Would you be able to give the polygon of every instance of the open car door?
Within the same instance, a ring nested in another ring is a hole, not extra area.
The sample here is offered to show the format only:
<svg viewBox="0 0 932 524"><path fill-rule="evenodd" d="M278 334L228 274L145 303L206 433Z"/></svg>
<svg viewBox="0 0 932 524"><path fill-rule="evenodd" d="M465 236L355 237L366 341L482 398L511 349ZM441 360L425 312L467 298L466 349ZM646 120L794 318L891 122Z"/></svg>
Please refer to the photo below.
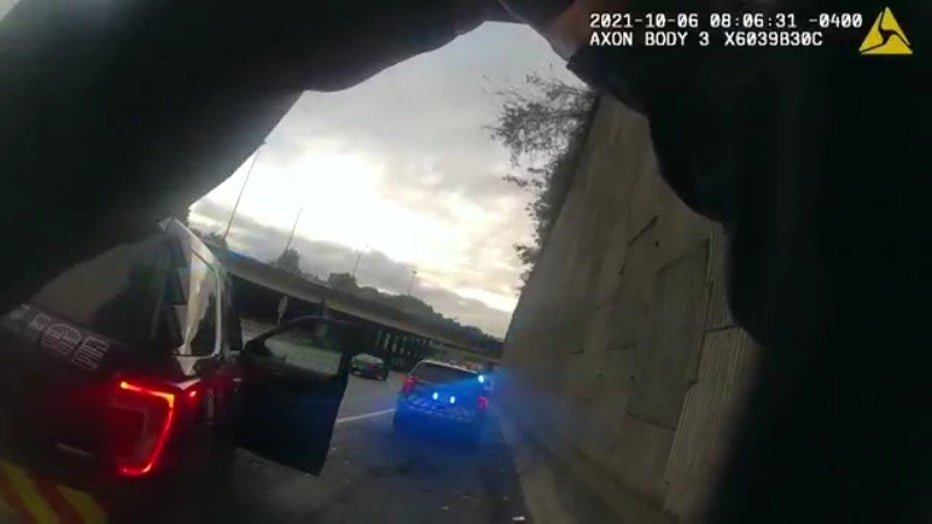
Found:
<svg viewBox="0 0 932 524"><path fill-rule="evenodd" d="M314 475L318 476L326 460L338 411L347 385L354 326L348 323L319 316L307 316L293 320L246 343L239 357L242 379L240 383L236 436L238 445L263 457Z"/></svg>

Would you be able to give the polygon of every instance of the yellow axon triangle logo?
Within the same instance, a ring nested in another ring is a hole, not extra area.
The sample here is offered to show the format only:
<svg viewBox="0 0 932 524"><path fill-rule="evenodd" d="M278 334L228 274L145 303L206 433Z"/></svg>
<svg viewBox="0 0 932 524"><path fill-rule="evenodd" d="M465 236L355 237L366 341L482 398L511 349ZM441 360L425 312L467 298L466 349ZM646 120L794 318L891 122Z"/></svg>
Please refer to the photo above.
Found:
<svg viewBox="0 0 932 524"><path fill-rule="evenodd" d="M859 48L859 52L864 55L911 55L912 51L908 40L889 7L885 7L883 11L878 15Z"/></svg>

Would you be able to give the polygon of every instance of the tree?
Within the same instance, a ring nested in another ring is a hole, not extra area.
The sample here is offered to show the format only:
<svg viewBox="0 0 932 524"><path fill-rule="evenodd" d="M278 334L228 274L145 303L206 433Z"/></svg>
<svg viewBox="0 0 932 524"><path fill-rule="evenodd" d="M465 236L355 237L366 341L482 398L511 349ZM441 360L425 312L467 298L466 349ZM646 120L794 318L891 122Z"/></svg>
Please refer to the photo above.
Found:
<svg viewBox="0 0 932 524"><path fill-rule="evenodd" d="M373 287L369 286L363 286L358 289L358 295L363 298L371 300L378 300L383 294L377 289Z"/></svg>
<svg viewBox="0 0 932 524"><path fill-rule="evenodd" d="M300 268L300 255L294 248L288 248L281 253L278 257L270 262L270 264L288 272L300 276L304 276Z"/></svg>
<svg viewBox="0 0 932 524"><path fill-rule="evenodd" d="M191 228L192 232L208 245L213 250L229 251L229 248L227 243L223 236L215 232L204 232L198 229Z"/></svg>
<svg viewBox="0 0 932 524"><path fill-rule="evenodd" d="M432 306L420 299L406 294L402 295L396 295L384 293L371 286L359 286L354 276L350 273L342 272L340 273L330 273L327 278L326 283L336 290L352 294L370 301L383 304L390 307L424 319L436 326L455 329L474 340L479 344L486 344L488 340L494 340L489 336L474 326L464 326L452 319L447 318L434 310Z"/></svg>
<svg viewBox="0 0 932 524"><path fill-rule="evenodd" d="M356 293L359 289L356 279L352 274L343 272L344 273L330 273L327 279L327 283L333 288L338 290Z"/></svg>
<svg viewBox="0 0 932 524"><path fill-rule="evenodd" d="M170 216L190 228L190 221L189 223L190 215L190 208L186 206L184 208L173 211Z"/></svg>
<svg viewBox="0 0 932 524"><path fill-rule="evenodd" d="M206 243L211 246L220 248L224 250L228 250L229 248L225 238L218 233L214 232L209 232L202 235L202 239Z"/></svg>
<svg viewBox="0 0 932 524"><path fill-rule="evenodd" d="M520 278L525 283L542 247L554 224L571 185L577 157L585 138L585 133L595 99L595 93L587 88L570 85L556 79L546 79L537 74L526 76L526 90L511 89L499 93L505 100L495 124L490 127L492 137L509 149L512 165L519 173L506 176L505 180L533 193L536 197L526 208L534 227L534 236L530 244L515 244L514 248L525 269Z"/></svg>
<svg viewBox="0 0 932 524"><path fill-rule="evenodd" d="M430 305L419 299L410 295L384 295L383 301L394 308L404 311L426 318L430 318L436 316L437 314Z"/></svg>

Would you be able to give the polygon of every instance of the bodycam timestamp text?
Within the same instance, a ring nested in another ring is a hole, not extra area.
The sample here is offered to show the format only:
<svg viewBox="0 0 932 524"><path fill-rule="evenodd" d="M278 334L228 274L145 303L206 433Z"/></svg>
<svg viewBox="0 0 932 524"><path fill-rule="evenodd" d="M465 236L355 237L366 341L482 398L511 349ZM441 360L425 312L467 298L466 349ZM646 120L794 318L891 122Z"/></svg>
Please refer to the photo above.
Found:
<svg viewBox="0 0 932 524"><path fill-rule="evenodd" d="M690 46L707 47L711 46L732 47L820 47L824 44L823 28L818 25L812 27L807 23L820 20L806 17L805 22L793 13L714 13L702 15L695 13L649 13L638 15L631 13L614 12L610 13L591 13L589 20L590 37L589 46L610 47L683 47ZM858 27L860 23L855 24L853 16L860 17L860 14L848 15L850 27Z"/></svg>

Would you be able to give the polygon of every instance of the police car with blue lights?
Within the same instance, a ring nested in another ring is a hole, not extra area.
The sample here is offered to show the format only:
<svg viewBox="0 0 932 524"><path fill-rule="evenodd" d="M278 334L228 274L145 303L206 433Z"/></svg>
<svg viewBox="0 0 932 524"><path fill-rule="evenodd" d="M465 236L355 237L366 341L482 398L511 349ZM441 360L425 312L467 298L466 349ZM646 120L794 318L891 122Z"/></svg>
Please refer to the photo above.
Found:
<svg viewBox="0 0 932 524"><path fill-rule="evenodd" d="M450 363L433 360L423 360L416 365L404 382L398 397L393 423L395 431L407 431L429 429L449 430L471 444L478 444L487 414L489 400L486 375L469 368Z"/></svg>

